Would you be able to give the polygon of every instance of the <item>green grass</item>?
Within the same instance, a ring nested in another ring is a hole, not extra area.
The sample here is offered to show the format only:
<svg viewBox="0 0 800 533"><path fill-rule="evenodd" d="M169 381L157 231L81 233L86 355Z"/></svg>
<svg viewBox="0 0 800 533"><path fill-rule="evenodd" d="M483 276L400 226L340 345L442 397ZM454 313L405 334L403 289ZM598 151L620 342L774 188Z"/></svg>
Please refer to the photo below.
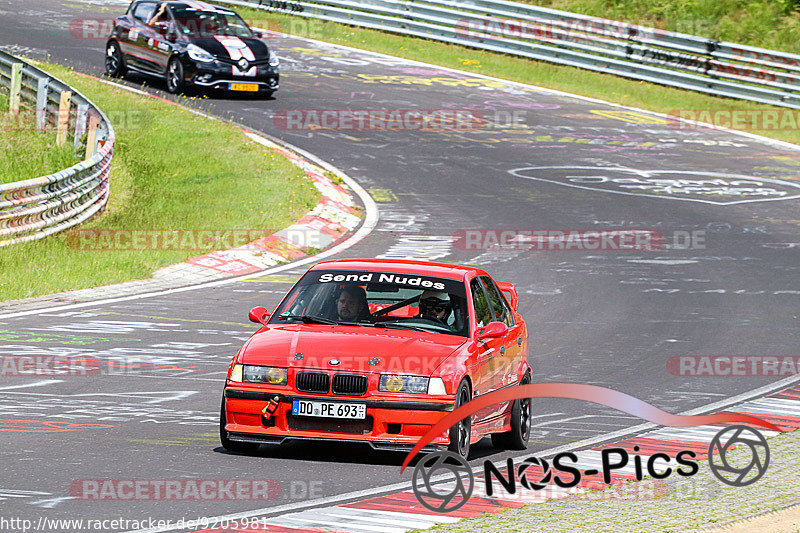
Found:
<svg viewBox="0 0 800 533"><path fill-rule="evenodd" d="M797 9L800 3L796 0L583 0L521 0L524 3L616 20L630 21L641 25L759 47L796 53L800 53L800 14Z"/></svg>
<svg viewBox="0 0 800 533"><path fill-rule="evenodd" d="M7 94L0 93L0 155L0 184L16 182L49 174L69 167L79 162L80 158L74 155L70 137L65 147L60 148L56 146L56 134L51 131L35 131L35 115L26 109L22 109L19 116L15 117L8 112L9 101Z"/></svg>
<svg viewBox="0 0 800 533"><path fill-rule="evenodd" d="M301 170L284 158L245 137L237 127L201 117L163 102L109 86L69 71L63 67L47 65L46 69L83 93L108 114L115 126L117 138L111 176L111 197L103 215L79 227L83 229L163 230L168 229L253 229L271 233L287 226L299 218L317 203L320 195ZM33 296L148 277L158 268L202 254L203 250L166 251L162 250L122 251L81 250L63 233L43 240L0 248L0 301Z"/></svg>
<svg viewBox="0 0 800 533"><path fill-rule="evenodd" d="M668 113L678 110L773 110L784 109L763 104L708 95L605 74L456 45L334 23L233 6L250 24L324 41L388 54L428 63L592 97L658 112ZM800 143L800 129L777 130L772 129L764 131L753 130L754 133L794 143ZM611 16L611 12L602 9L606 2L592 0L571 0L588 6L595 6L598 13ZM629 4L633 6L646 6L646 1L634 0L628 3L607 2L617 7L613 14L618 15ZM673 0L675 4L689 5L695 3L711 6L715 3L689 0ZM794 11L783 18L785 24L796 21L800 15ZM547 6L564 8L563 4L570 1L558 2L554 1ZM762 15L750 8L754 20ZM655 6L671 3L666 1L652 2ZM742 4L741 0L732 4Z"/></svg>

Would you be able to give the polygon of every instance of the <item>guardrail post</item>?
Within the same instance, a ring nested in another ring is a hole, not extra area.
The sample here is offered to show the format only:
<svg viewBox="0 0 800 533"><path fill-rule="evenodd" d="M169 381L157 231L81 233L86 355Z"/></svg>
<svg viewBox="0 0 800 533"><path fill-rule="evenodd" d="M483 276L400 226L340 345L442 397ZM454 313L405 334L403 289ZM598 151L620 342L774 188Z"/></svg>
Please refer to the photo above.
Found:
<svg viewBox="0 0 800 533"><path fill-rule="evenodd" d="M77 108L74 136L73 143L75 150L79 149L81 142L81 138L86 131L88 112L88 106L84 104L80 104Z"/></svg>
<svg viewBox="0 0 800 533"><path fill-rule="evenodd" d="M19 114L20 109L21 89L22 73L23 63L15 63L12 65L11 78L11 82L9 104L9 111L15 116Z"/></svg>
<svg viewBox="0 0 800 533"><path fill-rule="evenodd" d="M59 111L58 115L57 130L56 144L60 147L65 145L69 125L70 111L71 91L62 91L60 97Z"/></svg>
<svg viewBox="0 0 800 533"><path fill-rule="evenodd" d="M39 78L37 90L36 117L36 129L41 130L45 129L47 124L47 106L48 100L49 78Z"/></svg>
<svg viewBox="0 0 800 533"><path fill-rule="evenodd" d="M97 130L99 122L98 118L95 114L91 114L89 118L89 122L87 132L87 138L85 155L85 159L90 159L95 151L97 140Z"/></svg>

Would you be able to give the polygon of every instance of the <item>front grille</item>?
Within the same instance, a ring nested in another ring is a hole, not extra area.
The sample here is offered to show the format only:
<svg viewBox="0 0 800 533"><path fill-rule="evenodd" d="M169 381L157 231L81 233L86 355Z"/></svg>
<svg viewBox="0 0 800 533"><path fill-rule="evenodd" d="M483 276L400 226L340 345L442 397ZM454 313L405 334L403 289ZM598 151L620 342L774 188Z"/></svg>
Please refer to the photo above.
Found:
<svg viewBox="0 0 800 533"><path fill-rule="evenodd" d="M287 424L290 429L320 431L325 431L347 433L372 433L374 421L371 415L359 420L347 419L317 418L297 416L287 413Z"/></svg>
<svg viewBox="0 0 800 533"><path fill-rule="evenodd" d="M366 376L359 375L337 374L333 378L333 385L332 389L334 394L362 395L367 392L368 380Z"/></svg>
<svg viewBox="0 0 800 533"><path fill-rule="evenodd" d="M249 66L256 66L265 65L269 63L269 58L264 58L266 59L248 60ZM222 63L238 65L238 59L234 60L229 58L221 57L217 57L216 60Z"/></svg>
<svg viewBox="0 0 800 533"><path fill-rule="evenodd" d="M296 386L298 391L313 393L327 393L330 388L330 374L319 372L298 372L296 378Z"/></svg>

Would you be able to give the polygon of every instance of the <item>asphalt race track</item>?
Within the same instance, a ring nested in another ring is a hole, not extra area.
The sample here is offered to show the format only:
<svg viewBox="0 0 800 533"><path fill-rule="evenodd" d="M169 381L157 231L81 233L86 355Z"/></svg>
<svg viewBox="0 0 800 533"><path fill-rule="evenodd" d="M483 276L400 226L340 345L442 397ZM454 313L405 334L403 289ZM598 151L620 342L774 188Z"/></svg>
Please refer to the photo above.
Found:
<svg viewBox="0 0 800 533"><path fill-rule="evenodd" d="M717 131L679 130L655 116L542 90L296 38L274 38L269 41L281 58L281 88L272 100L218 97L201 103L213 112L289 142L337 166L374 194L381 220L372 235L346 251L341 257L417 258L479 265L500 280L514 282L521 296L520 308L532 330L531 359L538 380L596 384L625 392L675 414L733 397L777 381L779 377L680 377L669 374L665 362L675 355L794 355L798 354L800 152L767 140ZM269 276L169 295L0 320L0 339L5 354L59 355L84 354L108 361L140 356L153 366L117 375L56 379L0 378L0 428L3 432L0 514L4 516L186 519L309 501L409 480L398 471L404 455L338 445L296 444L250 456L228 454L219 446L217 429L220 395L228 361L255 328L247 319L248 309L261 304L271 309L304 268ZM40 0L0 1L0 47L69 65L94 75L102 73L104 39L78 39L69 32L70 22L83 17L112 18L126 9L121 2ZM271 501L86 501L73 498L69 487L79 479L274 479L282 488ZM485 126L467 131L382 131L285 129L279 117L291 109L467 109L487 117ZM667 244L658 250L466 250L465 229L515 230L651 230L663 233ZM530 453L635 426L640 419L575 401L537 401ZM483 441L473 452L472 459L506 457ZM727 190L750 189L747 203ZM667 188L652 186L658 178L674 180Z"/></svg>

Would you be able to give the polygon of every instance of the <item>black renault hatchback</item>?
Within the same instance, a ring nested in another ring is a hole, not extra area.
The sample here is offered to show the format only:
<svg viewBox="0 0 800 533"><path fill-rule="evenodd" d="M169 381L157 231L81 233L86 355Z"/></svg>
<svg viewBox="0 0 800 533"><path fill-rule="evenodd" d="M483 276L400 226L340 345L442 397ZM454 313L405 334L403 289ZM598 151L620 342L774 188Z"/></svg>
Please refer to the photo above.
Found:
<svg viewBox="0 0 800 533"><path fill-rule="evenodd" d="M279 87L278 58L263 41L263 35L254 31L232 10L204 2L191 0L175 1L136 0L131 3L125 16L117 18L106 46L105 70L109 76L120 77L131 71L165 78L169 93L177 93L188 87L244 92L270 97Z"/></svg>

